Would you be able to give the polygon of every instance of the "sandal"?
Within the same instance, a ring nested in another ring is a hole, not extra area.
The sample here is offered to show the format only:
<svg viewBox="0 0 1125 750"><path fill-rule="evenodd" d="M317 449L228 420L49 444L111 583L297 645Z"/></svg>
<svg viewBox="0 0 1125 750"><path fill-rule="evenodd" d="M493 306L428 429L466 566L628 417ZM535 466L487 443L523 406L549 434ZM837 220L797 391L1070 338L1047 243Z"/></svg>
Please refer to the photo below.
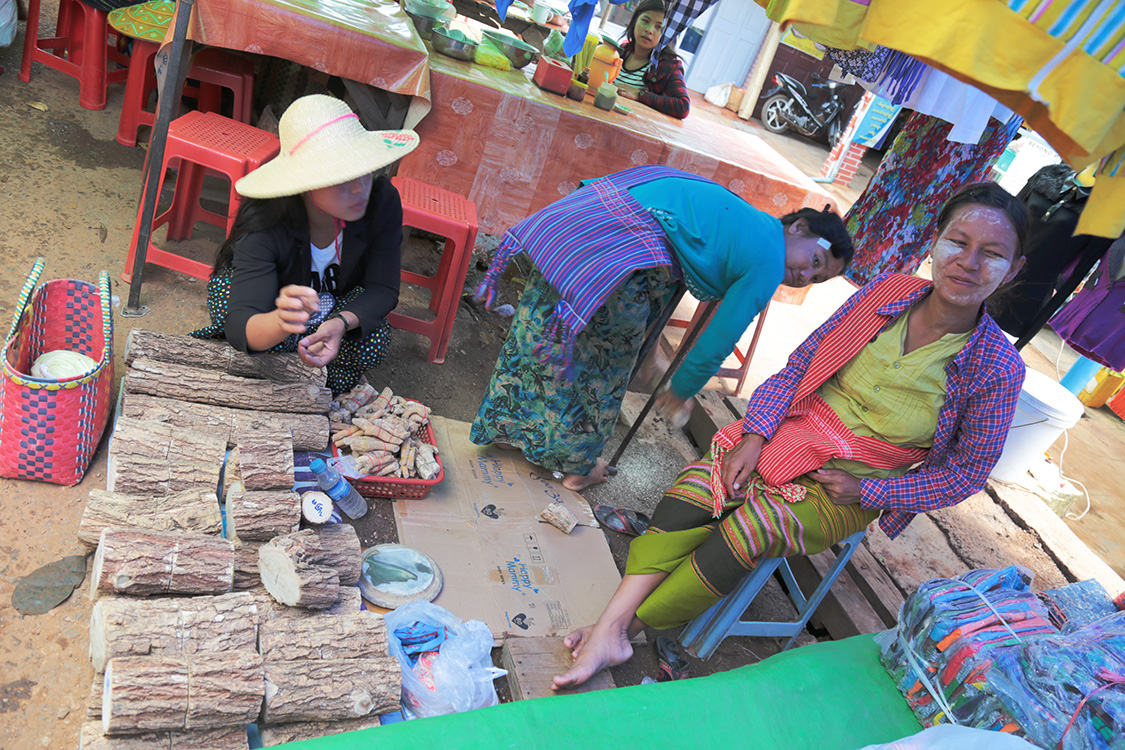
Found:
<svg viewBox="0 0 1125 750"><path fill-rule="evenodd" d="M595 518L603 525L617 532L631 536L639 536L645 532L652 521L647 515L641 512L626 508L621 508L605 505L597 505L594 509Z"/></svg>
<svg viewBox="0 0 1125 750"><path fill-rule="evenodd" d="M661 636L656 639L654 647L659 661L658 681L662 682L685 679L690 677L688 664L677 642L665 636Z"/></svg>

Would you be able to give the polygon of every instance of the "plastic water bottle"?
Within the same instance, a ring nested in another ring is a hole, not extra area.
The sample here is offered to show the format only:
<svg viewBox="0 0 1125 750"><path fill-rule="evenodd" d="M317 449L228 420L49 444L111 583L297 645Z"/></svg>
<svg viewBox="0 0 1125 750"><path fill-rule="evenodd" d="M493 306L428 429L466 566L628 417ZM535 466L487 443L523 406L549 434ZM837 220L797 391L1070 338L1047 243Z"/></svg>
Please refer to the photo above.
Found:
<svg viewBox="0 0 1125 750"><path fill-rule="evenodd" d="M366 501L349 482L336 471L328 467L322 459L316 458L310 462L310 468L316 476L319 487L330 497L343 513L353 520L363 517L368 509Z"/></svg>

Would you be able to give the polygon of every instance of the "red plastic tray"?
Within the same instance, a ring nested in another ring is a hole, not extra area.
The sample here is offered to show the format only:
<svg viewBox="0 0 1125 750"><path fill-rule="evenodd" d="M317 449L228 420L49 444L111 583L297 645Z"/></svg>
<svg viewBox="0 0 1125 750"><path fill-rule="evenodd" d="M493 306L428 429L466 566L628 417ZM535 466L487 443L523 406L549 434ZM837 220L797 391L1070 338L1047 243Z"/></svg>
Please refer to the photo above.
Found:
<svg viewBox="0 0 1125 750"><path fill-rule="evenodd" d="M437 476L429 480L413 478L383 477L369 475L353 479L347 478L361 495L368 498L407 499L420 499L425 497L432 487L444 480L444 467L440 454L434 454L440 468ZM420 434L424 441L437 447L435 434L430 423L426 422ZM333 443L330 450L334 457L339 456L339 448Z"/></svg>

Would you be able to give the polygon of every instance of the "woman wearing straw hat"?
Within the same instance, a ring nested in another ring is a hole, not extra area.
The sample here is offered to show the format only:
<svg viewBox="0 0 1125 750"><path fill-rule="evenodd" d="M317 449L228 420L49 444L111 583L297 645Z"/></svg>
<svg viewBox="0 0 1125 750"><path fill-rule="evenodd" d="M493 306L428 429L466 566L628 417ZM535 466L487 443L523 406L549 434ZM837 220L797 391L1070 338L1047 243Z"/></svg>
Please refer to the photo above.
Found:
<svg viewBox="0 0 1125 750"><path fill-rule="evenodd" d="M381 363L388 346L390 329L385 317L398 303L403 214L399 195L388 178L372 174L411 152L420 141L414 131L367 131L346 104L329 96L311 95L294 101L279 122L280 154L236 183L236 190L244 197L229 237L218 250L208 289L208 306L213 324L191 334L200 338L224 338L239 350L249 352L297 352L307 364L327 367L327 384L335 394L351 389L366 370Z"/></svg>

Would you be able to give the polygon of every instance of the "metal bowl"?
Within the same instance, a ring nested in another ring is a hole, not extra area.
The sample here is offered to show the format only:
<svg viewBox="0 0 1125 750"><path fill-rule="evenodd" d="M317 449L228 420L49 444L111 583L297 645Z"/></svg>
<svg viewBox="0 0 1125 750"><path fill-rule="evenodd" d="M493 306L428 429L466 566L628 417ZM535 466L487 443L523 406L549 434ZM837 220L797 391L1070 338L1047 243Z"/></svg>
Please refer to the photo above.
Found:
<svg viewBox="0 0 1125 750"><path fill-rule="evenodd" d="M434 27L442 22L440 20L419 15L406 11L406 13L411 20L419 36L424 40L430 40Z"/></svg>
<svg viewBox="0 0 1125 750"><path fill-rule="evenodd" d="M476 52L478 44L468 41L463 41L450 36L446 27L438 26L432 30L431 41L435 50L453 58L465 61L472 61Z"/></svg>
<svg viewBox="0 0 1125 750"><path fill-rule="evenodd" d="M513 37L493 30L485 29L481 34L500 50L516 69L521 69L536 59L539 53L534 47Z"/></svg>

